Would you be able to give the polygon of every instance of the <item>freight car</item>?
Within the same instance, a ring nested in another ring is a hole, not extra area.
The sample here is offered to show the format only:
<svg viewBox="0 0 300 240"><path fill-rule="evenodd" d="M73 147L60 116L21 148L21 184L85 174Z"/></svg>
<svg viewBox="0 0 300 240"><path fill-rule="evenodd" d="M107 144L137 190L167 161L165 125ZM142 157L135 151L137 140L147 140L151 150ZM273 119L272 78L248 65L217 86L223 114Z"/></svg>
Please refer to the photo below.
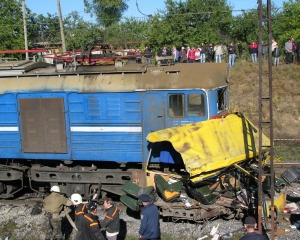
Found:
<svg viewBox="0 0 300 240"><path fill-rule="evenodd" d="M167 66L161 66L138 64L119 64L108 66L78 66L74 67L70 64L64 67L60 64L53 66L43 62L23 61L1 61L0 67L0 198L12 198L25 187L30 187L35 193L45 193L53 185L59 185L62 191L69 196L76 191L86 199L94 198L98 200L107 195L123 195L122 186L128 182L134 182L141 187L145 186L144 172L148 155L148 147L147 135L151 132L167 128L205 120L223 115L228 111L227 64L179 64Z"/></svg>

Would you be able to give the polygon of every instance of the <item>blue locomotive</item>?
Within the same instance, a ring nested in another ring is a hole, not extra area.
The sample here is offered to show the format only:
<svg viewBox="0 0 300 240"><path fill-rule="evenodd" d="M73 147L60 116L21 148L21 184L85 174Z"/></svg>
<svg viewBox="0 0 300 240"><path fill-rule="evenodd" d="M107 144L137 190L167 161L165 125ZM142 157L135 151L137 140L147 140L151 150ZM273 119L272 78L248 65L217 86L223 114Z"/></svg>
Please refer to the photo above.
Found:
<svg viewBox="0 0 300 240"><path fill-rule="evenodd" d="M205 120L219 116L228 111L227 64L199 63L164 66L147 65L134 63L121 66L80 66L75 69L70 66L65 67L53 66L42 62L24 61L9 61L0 63L0 198L12 198L27 185L36 193L43 193L52 185L57 184L68 196L77 191L85 198L99 199L108 194L123 195L122 186L133 178L142 179L144 166L148 153L146 137L150 132L166 128ZM142 180L138 183L142 188Z"/></svg>

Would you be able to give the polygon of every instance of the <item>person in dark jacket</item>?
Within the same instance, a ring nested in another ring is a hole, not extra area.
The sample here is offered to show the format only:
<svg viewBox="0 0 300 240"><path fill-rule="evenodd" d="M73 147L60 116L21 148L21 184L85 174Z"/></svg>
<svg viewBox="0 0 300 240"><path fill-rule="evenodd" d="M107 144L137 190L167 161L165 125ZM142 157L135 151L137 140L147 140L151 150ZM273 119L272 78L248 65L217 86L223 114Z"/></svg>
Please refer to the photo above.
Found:
<svg viewBox="0 0 300 240"><path fill-rule="evenodd" d="M182 47L179 53L180 61L182 63L186 63L187 61L187 53L184 47Z"/></svg>
<svg viewBox="0 0 300 240"><path fill-rule="evenodd" d="M200 48L201 49L200 56L200 61L201 63L205 63L206 59L206 55L207 49L204 42L202 42Z"/></svg>
<svg viewBox="0 0 300 240"><path fill-rule="evenodd" d="M255 231L256 226L257 226L255 218L251 216L247 216L244 222L244 226L247 232L244 236L239 239L242 240L266 240L266 238L262 235Z"/></svg>
<svg viewBox="0 0 300 240"><path fill-rule="evenodd" d="M214 62L214 57L215 53L214 49L214 45L210 42L209 46L207 47L208 57L208 58L210 62Z"/></svg>
<svg viewBox="0 0 300 240"><path fill-rule="evenodd" d="M146 63L150 63L151 61L151 50L147 45L144 51L145 59L146 59Z"/></svg>
<svg viewBox="0 0 300 240"><path fill-rule="evenodd" d="M144 207L142 211L141 212L141 222L139 232L139 239L144 240L158 240L160 237L160 232L159 215L157 207L151 203L150 204L151 199L149 195L147 194L143 194L138 198L140 198Z"/></svg>
<svg viewBox="0 0 300 240"><path fill-rule="evenodd" d="M279 63L279 61L281 54L281 50L278 46L278 44L276 44L276 45L273 52L274 60L274 66L277 67L278 67Z"/></svg>
<svg viewBox="0 0 300 240"><path fill-rule="evenodd" d="M87 212L86 205L82 203L82 198L80 194L76 193L75 193L71 195L71 202L72 200L74 207L75 205L75 224L78 231L77 232L75 238L75 240L80 240L82 239L81 234L82 236L82 225L84 221L84 215L88 213Z"/></svg>
<svg viewBox="0 0 300 240"><path fill-rule="evenodd" d="M240 59L242 56L243 48L241 43L239 41L237 45L239 56Z"/></svg>
<svg viewBox="0 0 300 240"><path fill-rule="evenodd" d="M101 231L100 228L98 221L98 217L96 214L98 209L97 208L97 203L95 202L90 202L87 207L88 212L85 216L84 214L84 220L82 226L82 231L81 240L106 240Z"/></svg>
<svg viewBox="0 0 300 240"><path fill-rule="evenodd" d="M119 210L118 208L113 202L111 198L108 198L104 200L103 204L105 211L105 215L103 220L101 221L100 222L101 228L106 228L106 236L107 240L117 240L117 236L119 232L120 228L119 214Z"/></svg>

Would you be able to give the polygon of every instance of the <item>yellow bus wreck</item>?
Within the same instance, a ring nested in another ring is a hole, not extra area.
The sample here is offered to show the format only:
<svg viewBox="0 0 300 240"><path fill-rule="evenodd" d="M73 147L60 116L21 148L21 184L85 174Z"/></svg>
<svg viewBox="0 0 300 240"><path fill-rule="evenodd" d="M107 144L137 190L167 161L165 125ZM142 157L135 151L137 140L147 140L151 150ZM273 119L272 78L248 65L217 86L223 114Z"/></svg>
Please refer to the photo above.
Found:
<svg viewBox="0 0 300 240"><path fill-rule="evenodd" d="M200 222L204 220L219 216L229 219L234 218L243 218L245 211L255 211L256 207L258 174L258 151L259 131L242 113L236 112L223 118L204 121L166 129L150 133L147 138L149 142L149 158L144 167L144 180L134 180L125 184L123 188L125 194L121 196L121 202L132 210L137 211L141 208L138 196L143 193L149 194L153 200L154 204L158 206L161 215L175 219L185 219ZM278 211L284 206L285 198L283 191L284 184L282 180L276 179L275 187ZM262 179L265 193L270 192L270 179ZM268 146L271 142L263 133L262 138L262 146ZM270 167L263 161L264 171L269 172ZM267 157L268 153L266 151L263 155ZM138 184L143 182L145 185Z"/></svg>

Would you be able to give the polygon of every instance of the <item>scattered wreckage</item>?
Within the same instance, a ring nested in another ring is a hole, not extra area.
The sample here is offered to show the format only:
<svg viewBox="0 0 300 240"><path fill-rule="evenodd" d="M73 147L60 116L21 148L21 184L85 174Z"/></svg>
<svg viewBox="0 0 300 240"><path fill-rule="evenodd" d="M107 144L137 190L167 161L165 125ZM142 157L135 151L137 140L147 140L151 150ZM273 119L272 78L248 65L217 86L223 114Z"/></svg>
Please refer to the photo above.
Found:
<svg viewBox="0 0 300 240"><path fill-rule="evenodd" d="M200 223L213 218L220 217L227 219L242 219L246 211L256 213L258 186L259 159L258 154L259 131L242 113L236 112L223 118L204 121L166 129L150 133L147 138L149 142L149 157L144 169L145 182L141 179L134 179L123 186L124 195L120 198L121 202L134 211L140 211L141 203L138 197L143 193L151 195L154 203L159 209L161 216L169 218L174 221L182 219L195 221ZM284 190L286 184L284 180L275 177L275 197L274 202L277 212L283 212L286 200L286 194ZM263 147L263 169L266 173L270 173L270 167L267 163L268 154L267 149ZM270 178L266 177L263 181L263 189L266 194L270 191ZM262 146L268 146L271 142L263 133L262 138ZM270 202L266 201L264 212L268 218Z"/></svg>

